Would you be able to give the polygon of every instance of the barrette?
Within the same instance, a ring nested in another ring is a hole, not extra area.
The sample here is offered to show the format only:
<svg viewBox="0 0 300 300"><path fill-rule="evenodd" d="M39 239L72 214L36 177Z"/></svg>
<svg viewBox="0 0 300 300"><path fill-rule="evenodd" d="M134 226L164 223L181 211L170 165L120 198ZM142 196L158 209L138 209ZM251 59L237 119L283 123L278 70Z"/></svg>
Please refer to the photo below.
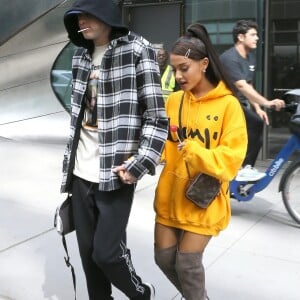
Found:
<svg viewBox="0 0 300 300"><path fill-rule="evenodd" d="M189 58L189 56L191 51L190 47L186 52L184 56L185 58Z"/></svg>

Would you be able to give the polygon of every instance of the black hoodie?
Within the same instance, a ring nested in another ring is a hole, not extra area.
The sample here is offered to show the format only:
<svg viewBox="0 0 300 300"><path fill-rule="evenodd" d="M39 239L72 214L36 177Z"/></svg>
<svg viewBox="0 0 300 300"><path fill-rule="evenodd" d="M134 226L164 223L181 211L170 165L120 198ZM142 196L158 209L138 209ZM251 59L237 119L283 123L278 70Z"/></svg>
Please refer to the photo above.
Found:
<svg viewBox="0 0 300 300"><path fill-rule="evenodd" d="M114 0L77 0L68 11L64 14L64 23L70 39L72 43L77 46L86 48L93 51L94 46L93 41L87 40L83 37L82 33L78 33L79 28L78 21L78 14L83 12L88 13L94 16L103 22L107 24L112 27L111 39L128 34L128 28L122 24L121 17L121 10L115 2Z"/></svg>

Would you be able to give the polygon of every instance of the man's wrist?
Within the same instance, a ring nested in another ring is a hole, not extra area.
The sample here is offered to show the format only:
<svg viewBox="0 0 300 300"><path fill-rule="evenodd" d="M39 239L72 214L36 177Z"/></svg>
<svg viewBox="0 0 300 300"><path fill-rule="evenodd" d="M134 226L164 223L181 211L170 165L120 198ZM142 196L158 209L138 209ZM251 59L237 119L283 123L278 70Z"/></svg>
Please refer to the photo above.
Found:
<svg viewBox="0 0 300 300"><path fill-rule="evenodd" d="M256 112L258 113L262 111L265 111L262 109L267 107L264 105L257 105L256 108Z"/></svg>

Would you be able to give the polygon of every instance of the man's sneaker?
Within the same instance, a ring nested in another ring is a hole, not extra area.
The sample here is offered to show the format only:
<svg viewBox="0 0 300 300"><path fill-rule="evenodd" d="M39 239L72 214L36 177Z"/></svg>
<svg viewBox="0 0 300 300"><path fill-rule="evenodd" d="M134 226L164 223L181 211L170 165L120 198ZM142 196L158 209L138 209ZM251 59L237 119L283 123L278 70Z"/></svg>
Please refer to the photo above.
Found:
<svg viewBox="0 0 300 300"><path fill-rule="evenodd" d="M246 165L245 167L240 170L239 171L235 179L237 181L257 181L266 176L266 173L262 172L260 172L256 169L250 166L251 165Z"/></svg>
<svg viewBox="0 0 300 300"><path fill-rule="evenodd" d="M150 296L149 300L154 300L155 298L155 289L153 285L149 283L145 283L143 284L147 290L148 288L150 292Z"/></svg>

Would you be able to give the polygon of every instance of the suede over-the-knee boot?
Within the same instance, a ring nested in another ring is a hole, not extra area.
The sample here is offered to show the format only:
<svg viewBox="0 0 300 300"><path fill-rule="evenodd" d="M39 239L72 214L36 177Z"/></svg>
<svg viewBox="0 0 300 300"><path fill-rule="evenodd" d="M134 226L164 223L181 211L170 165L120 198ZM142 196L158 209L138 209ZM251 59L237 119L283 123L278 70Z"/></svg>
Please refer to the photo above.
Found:
<svg viewBox="0 0 300 300"><path fill-rule="evenodd" d="M156 264L157 264L162 271L173 284L182 295L182 291L175 267L177 250L177 246L173 246L168 248L163 249L159 249L155 248L154 251L155 255L154 256Z"/></svg>
<svg viewBox="0 0 300 300"><path fill-rule="evenodd" d="M178 251L176 258L176 269L178 277L182 290L183 295L186 300L205 300L207 296L205 288L205 273L202 261L203 252L193 253L184 253Z"/></svg>

